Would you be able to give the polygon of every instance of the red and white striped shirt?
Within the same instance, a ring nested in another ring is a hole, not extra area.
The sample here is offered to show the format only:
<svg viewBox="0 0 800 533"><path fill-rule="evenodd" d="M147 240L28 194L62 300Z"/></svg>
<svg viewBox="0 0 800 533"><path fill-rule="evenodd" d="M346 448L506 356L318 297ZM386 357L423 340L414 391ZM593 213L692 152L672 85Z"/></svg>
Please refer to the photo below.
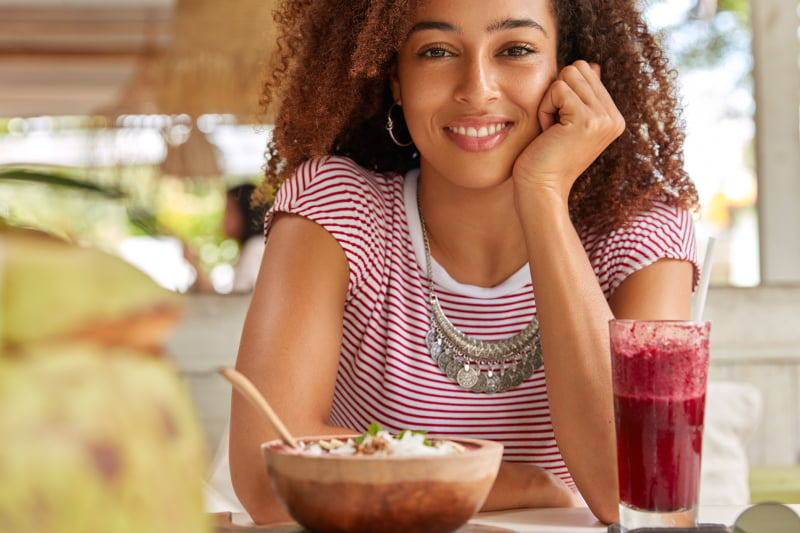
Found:
<svg viewBox="0 0 800 533"><path fill-rule="evenodd" d="M492 439L504 444L504 460L531 463L549 469L574 489L574 485L554 438L547 397L545 375L542 368L516 388L495 394L475 393L461 388L443 373L429 355L425 340L431 317L424 250L416 198L417 171L404 176L392 173L380 174L366 170L347 158L333 156L304 162L281 187L265 222L268 233L275 210L302 215L324 227L342 246L349 264L349 283L344 313L343 339L330 423L363 432L374 420L395 433L403 429L423 429L433 434ZM629 227L603 236L587 235L582 240L603 292L608 298L628 275L664 257L696 262L694 227L689 212L660 204ZM495 340L506 338L522 330L537 312L528 264L498 286L487 288L458 283L433 259L434 290L446 315L459 330L478 339Z"/></svg>

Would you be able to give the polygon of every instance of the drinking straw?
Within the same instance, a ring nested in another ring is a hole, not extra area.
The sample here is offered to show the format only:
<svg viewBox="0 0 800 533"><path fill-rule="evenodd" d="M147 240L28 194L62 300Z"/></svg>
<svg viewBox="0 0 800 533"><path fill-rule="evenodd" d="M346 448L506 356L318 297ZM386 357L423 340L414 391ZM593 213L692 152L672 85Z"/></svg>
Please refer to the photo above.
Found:
<svg viewBox="0 0 800 533"><path fill-rule="evenodd" d="M710 274L715 242L717 240L712 236L708 238L705 254L698 284L692 304L692 320L697 321L702 320L706 300L710 281Z"/></svg>

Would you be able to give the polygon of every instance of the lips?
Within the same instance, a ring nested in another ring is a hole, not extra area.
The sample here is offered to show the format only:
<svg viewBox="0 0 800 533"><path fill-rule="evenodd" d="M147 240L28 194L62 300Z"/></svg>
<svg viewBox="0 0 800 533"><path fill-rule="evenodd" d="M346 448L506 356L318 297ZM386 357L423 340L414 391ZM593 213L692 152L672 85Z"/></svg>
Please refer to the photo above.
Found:
<svg viewBox="0 0 800 533"><path fill-rule="evenodd" d="M460 148L466 151L477 152L491 150L502 142L507 136L513 122L503 121L478 121L466 123L454 124L445 127L444 129L449 138Z"/></svg>
<svg viewBox="0 0 800 533"><path fill-rule="evenodd" d="M458 135L466 136L476 138L484 138L493 135L511 125L508 121L499 123L477 126L455 126L446 128L449 131Z"/></svg>

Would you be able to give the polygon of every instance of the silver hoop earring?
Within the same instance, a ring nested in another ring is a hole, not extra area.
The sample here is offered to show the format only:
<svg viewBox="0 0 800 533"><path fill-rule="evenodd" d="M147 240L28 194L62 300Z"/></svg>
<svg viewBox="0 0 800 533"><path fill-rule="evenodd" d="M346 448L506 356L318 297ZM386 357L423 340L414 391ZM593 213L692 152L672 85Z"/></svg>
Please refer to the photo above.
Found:
<svg viewBox="0 0 800 533"><path fill-rule="evenodd" d="M393 102L388 111L387 116L387 122L385 127L390 137L395 144L400 147L407 147L413 145L413 139L407 143L401 143L396 139L393 131L394 123L391 116L392 112L397 105L397 103Z"/></svg>

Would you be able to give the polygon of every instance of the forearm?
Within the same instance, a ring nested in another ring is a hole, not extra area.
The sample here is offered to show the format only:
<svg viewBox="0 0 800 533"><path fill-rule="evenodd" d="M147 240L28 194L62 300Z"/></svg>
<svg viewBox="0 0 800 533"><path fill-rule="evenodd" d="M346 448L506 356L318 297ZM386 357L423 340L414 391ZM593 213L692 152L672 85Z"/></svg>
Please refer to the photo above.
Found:
<svg viewBox="0 0 800 533"><path fill-rule="evenodd" d="M556 507L571 507L576 505L576 499L566 484L550 472L542 468L522 463L510 463L503 460L493 486L481 510L490 511L519 508Z"/></svg>
<svg viewBox="0 0 800 533"><path fill-rule="evenodd" d="M273 524L288 521L290 517L280 502L269 481L264 460L261 454L260 443L277 438L272 432L251 429L255 427L261 428L265 423L262 419L251 418L251 414L240 410L249 410L253 408L243 400L233 398L230 451L231 477L236 494L245 509L256 524ZM356 432L350 429L325 425L321 425L311 429L303 430L291 429L296 437L304 436L344 434L351 434Z"/></svg>
<svg viewBox="0 0 800 533"><path fill-rule="evenodd" d="M617 518L617 475L608 332L608 321L612 315L580 240L569 218L566 205L538 191L525 197L534 199L518 209L525 233L540 326L550 407L555 436L564 459L577 486L587 503L598 518L609 523Z"/></svg>

